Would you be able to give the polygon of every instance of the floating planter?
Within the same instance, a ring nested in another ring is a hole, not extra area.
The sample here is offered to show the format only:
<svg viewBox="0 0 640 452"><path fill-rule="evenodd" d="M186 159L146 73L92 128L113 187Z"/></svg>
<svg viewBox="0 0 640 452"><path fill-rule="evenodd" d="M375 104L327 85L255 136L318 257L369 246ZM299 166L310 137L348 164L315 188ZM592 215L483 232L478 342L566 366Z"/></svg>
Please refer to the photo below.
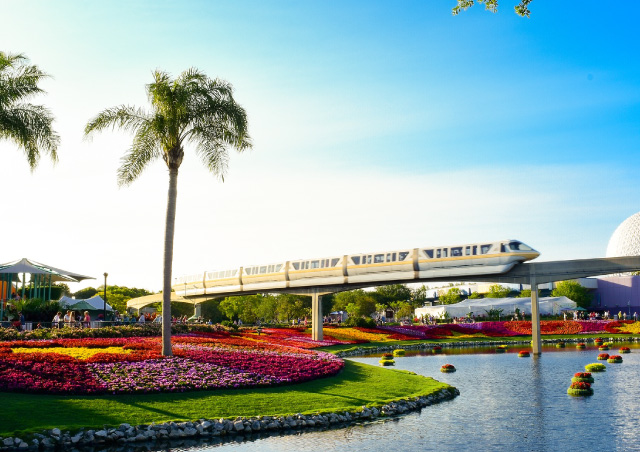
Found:
<svg viewBox="0 0 640 452"><path fill-rule="evenodd" d="M391 366L395 365L395 361L392 359L381 359L378 363L382 366Z"/></svg>
<svg viewBox="0 0 640 452"><path fill-rule="evenodd" d="M580 344L579 342L576 346L577 349L584 349L586 348L586 344L581 342Z"/></svg>
<svg viewBox="0 0 640 452"><path fill-rule="evenodd" d="M502 353L506 352L507 349L505 348L503 348L499 346L495 350L496 353Z"/></svg>
<svg viewBox="0 0 640 452"><path fill-rule="evenodd" d="M407 352L403 349L397 349L393 351L393 356L395 357L400 356L404 356L406 353Z"/></svg>
<svg viewBox="0 0 640 452"><path fill-rule="evenodd" d="M606 353L602 353L598 355L597 359L600 360L608 360L610 355Z"/></svg>
<svg viewBox="0 0 640 452"><path fill-rule="evenodd" d="M556 344L556 348L565 348L565 344L564 342L560 342Z"/></svg>
<svg viewBox="0 0 640 452"><path fill-rule="evenodd" d="M457 371L456 370L456 368L451 364L444 364L440 369L441 372L449 373Z"/></svg>
<svg viewBox="0 0 640 452"><path fill-rule="evenodd" d="M604 364L598 363L590 363L592 364L588 364L585 366L585 370L589 372L601 372L606 371L606 367Z"/></svg>
<svg viewBox="0 0 640 452"><path fill-rule="evenodd" d="M437 345L436 345L432 348L432 352L434 353L438 353L442 351L442 347Z"/></svg>
<svg viewBox="0 0 640 452"><path fill-rule="evenodd" d="M523 350L518 353L518 357L530 357L530 355L529 351Z"/></svg>
<svg viewBox="0 0 640 452"><path fill-rule="evenodd" d="M567 394L574 396L588 396L593 394L593 390L591 387L590 383L586 382L573 382L567 390Z"/></svg>
<svg viewBox="0 0 640 452"><path fill-rule="evenodd" d="M619 355L611 355L607 361L609 363L622 363L623 361L622 357Z"/></svg>
<svg viewBox="0 0 640 452"><path fill-rule="evenodd" d="M600 347L599 345L599 350L602 351L610 350L608 349L610 348L606 345L601 345Z"/></svg>
<svg viewBox="0 0 640 452"><path fill-rule="evenodd" d="M578 372L574 374L574 376L571 381L574 382L581 382L592 383L594 382L594 378L592 376L590 372Z"/></svg>
<svg viewBox="0 0 640 452"><path fill-rule="evenodd" d="M622 347L619 349L619 353L631 353L630 348L625 346L626 347Z"/></svg>
<svg viewBox="0 0 640 452"><path fill-rule="evenodd" d="M599 343L602 344L604 342L602 338L595 338L594 341L597 345Z"/></svg>

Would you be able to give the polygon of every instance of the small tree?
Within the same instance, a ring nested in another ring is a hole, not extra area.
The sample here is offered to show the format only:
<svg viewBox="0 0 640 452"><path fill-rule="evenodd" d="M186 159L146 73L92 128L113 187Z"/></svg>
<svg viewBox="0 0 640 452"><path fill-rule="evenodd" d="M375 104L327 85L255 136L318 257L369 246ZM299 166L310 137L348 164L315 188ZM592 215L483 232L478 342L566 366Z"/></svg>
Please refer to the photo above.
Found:
<svg viewBox="0 0 640 452"><path fill-rule="evenodd" d="M478 292L474 292L467 298L470 299L481 299L484 297Z"/></svg>
<svg viewBox="0 0 640 452"><path fill-rule="evenodd" d="M531 297L531 289L523 289L518 296L520 298L527 298Z"/></svg>
<svg viewBox="0 0 640 452"><path fill-rule="evenodd" d="M571 280L567 281L563 281L558 283L556 287L552 292L552 296L557 297L564 296L575 302L578 306L586 309L591 305L592 296L588 291L588 290L575 281Z"/></svg>
<svg viewBox="0 0 640 452"><path fill-rule="evenodd" d="M451 304L458 303L462 299L460 289L456 287L453 287L446 292L444 290L440 290L438 293L439 300L441 304Z"/></svg>
<svg viewBox="0 0 640 452"><path fill-rule="evenodd" d="M489 291L486 296L488 298L504 298L508 296L511 291L511 289L507 287L497 284L493 284L495 285L491 285Z"/></svg>

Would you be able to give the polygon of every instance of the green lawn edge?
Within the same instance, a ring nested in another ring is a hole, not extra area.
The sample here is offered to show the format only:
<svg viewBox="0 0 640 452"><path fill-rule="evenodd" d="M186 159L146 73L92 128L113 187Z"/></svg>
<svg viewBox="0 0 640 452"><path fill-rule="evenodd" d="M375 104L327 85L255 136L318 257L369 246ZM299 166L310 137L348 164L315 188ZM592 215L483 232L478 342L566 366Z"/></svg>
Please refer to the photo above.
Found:
<svg viewBox="0 0 640 452"><path fill-rule="evenodd" d="M0 437L27 435L48 429L59 428L63 431L76 431L82 428L99 428L127 423L133 425L143 425L173 421L280 415L357 411L365 405L379 407L391 401L428 395L452 387L431 378L400 370L378 367L346 360L344 368L338 375L295 385L248 389L156 394L84 396L62 396L16 393L1 393Z"/></svg>

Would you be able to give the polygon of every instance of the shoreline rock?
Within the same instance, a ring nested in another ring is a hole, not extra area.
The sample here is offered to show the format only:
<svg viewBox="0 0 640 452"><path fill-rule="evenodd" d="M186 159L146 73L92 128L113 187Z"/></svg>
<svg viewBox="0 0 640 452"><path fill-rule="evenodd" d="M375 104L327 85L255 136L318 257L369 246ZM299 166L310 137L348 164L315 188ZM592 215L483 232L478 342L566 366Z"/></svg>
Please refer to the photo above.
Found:
<svg viewBox="0 0 640 452"><path fill-rule="evenodd" d="M305 415L274 416L238 417L233 420L221 418L217 420L206 419L190 422L170 422L158 424L132 426L126 422L116 427L105 427L101 429L81 429L76 432L62 431L56 428L31 435L28 439L10 437L0 440L0 451L39 450L77 450L101 448L106 449L115 447L119 450L126 450L126 445L143 447L146 451L151 447L166 448L165 442L195 439L207 444L207 440L227 437L231 440L237 440L238 436L261 434L268 436L272 434L347 427L351 425L391 418L417 411L434 404L453 399L460 394L458 389L449 386L426 396L397 400L380 407L371 407L363 406L359 412L334 412Z"/></svg>

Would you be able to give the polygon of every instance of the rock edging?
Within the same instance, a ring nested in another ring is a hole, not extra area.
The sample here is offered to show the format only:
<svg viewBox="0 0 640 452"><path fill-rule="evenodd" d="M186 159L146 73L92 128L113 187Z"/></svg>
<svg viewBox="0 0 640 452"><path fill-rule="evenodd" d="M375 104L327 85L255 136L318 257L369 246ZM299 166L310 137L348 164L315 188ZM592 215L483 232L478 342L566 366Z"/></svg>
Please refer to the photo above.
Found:
<svg viewBox="0 0 640 452"><path fill-rule="evenodd" d="M397 416L417 411L430 405L452 399L459 394L459 390L449 386L429 395L390 402L379 408L363 406L361 411L329 413L306 415L242 417L215 420L203 419L192 422L172 422L157 424L132 426L125 423L115 428L93 429L82 429L74 433L56 428L32 435L30 439L26 440L16 437L9 437L0 440L0 451L67 449L98 446L120 445L192 438L211 438L250 433L325 428L372 421L381 418Z"/></svg>

